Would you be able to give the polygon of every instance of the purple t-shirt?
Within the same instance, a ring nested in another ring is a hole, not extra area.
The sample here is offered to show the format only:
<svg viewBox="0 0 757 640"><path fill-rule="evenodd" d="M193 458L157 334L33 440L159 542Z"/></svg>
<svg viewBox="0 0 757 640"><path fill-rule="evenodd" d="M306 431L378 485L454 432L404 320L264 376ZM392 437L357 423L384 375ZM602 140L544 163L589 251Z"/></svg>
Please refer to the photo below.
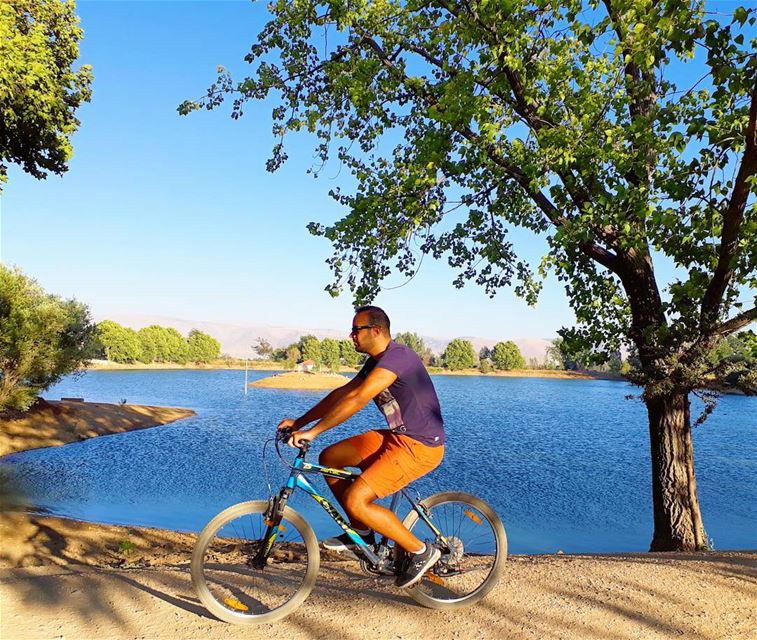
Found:
<svg viewBox="0 0 757 640"><path fill-rule="evenodd" d="M398 377L389 387L374 398L374 402L385 417L389 427L393 432L406 435L422 443L433 447L443 445L445 440L444 428L439 402L432 382L419 356L411 348L391 341L385 351L376 359L369 356L361 370L357 375L364 379L376 367L389 370Z"/></svg>

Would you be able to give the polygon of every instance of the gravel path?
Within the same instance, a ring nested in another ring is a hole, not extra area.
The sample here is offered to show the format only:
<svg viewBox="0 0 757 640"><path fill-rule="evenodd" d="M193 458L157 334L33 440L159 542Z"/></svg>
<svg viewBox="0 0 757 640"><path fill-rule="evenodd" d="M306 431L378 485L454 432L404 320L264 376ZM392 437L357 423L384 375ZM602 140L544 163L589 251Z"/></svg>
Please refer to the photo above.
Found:
<svg viewBox="0 0 757 640"><path fill-rule="evenodd" d="M0 570L0 635L4 640L83 639L269 639L293 640L319 638L348 640L379 639L575 639L582 640L684 638L712 640L757 638L757 553L712 553L692 555L515 556L508 559L506 572L498 587L477 606L451 612L432 611L419 606L392 585L361 573L357 562L323 562L317 585L303 606L275 626L239 627L217 621L203 609L192 589L186 565L175 568L106 569L82 565L44 566Z"/></svg>

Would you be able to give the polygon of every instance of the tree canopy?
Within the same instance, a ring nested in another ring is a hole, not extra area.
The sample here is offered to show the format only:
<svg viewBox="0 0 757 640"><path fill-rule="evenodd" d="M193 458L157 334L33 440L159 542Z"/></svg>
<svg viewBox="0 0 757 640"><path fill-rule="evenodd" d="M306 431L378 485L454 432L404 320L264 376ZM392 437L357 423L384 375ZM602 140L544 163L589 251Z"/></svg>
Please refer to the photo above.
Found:
<svg viewBox="0 0 757 640"><path fill-rule="evenodd" d="M323 364L327 369L334 372L338 371L341 363L340 343L338 340L331 338L324 338L320 343L320 352Z"/></svg>
<svg viewBox="0 0 757 640"><path fill-rule="evenodd" d="M187 358L189 362L203 363L207 363L219 358L221 349L219 342L211 336L196 329L192 329L189 334L187 340Z"/></svg>
<svg viewBox="0 0 757 640"><path fill-rule="evenodd" d="M431 349L427 347L422 338L417 333L411 332L398 332L393 338L395 342L408 346L417 353L425 365L429 365L431 361L432 355Z"/></svg>
<svg viewBox="0 0 757 640"><path fill-rule="evenodd" d="M265 359L273 357L274 350L268 340L261 337L257 337L255 344L251 347L261 358Z"/></svg>
<svg viewBox="0 0 757 640"><path fill-rule="evenodd" d="M219 105L227 94L234 97L233 116L241 116L246 101L280 95L272 116L277 143L267 168L275 170L287 159L283 140L288 132L306 130L316 134L321 163L334 154L350 169L357 183L355 193L331 192L349 213L334 225L311 224L311 231L334 243L332 294L348 286L359 302L371 300L392 268L411 276L423 253L444 257L459 271L456 286L475 280L491 293L511 283L518 294L534 302L540 287L539 277L551 270L562 280L580 323L573 336L608 354L643 338L641 383L661 388L703 386L711 375L705 354L719 339L757 318L755 307L739 311L739 291L757 285L757 223L752 202L745 216L746 202L755 189L757 94L753 85L757 64L743 33L755 24L754 9L737 7L730 19L709 18L701 2L597 1L474 3L300 1L271 3L272 18L245 59L256 66L254 75L236 83L224 72L204 100L183 102L180 112ZM516 225L547 235L550 249L538 269L518 257L508 233ZM664 300L653 272L655 253L666 256L680 268Z"/></svg>
<svg viewBox="0 0 757 640"><path fill-rule="evenodd" d="M511 341L496 343L493 348L491 357L494 367L498 369L507 370L525 367L525 361L517 345Z"/></svg>
<svg viewBox="0 0 757 640"><path fill-rule="evenodd" d="M340 355L344 364L349 367L356 367L361 363L364 357L363 354L358 353L355 349L353 341L350 339L342 339L340 342Z"/></svg>
<svg viewBox="0 0 757 640"><path fill-rule="evenodd" d="M315 363L316 368L319 368L322 363L323 365L323 357L321 351L321 344L318 338L312 335L301 336L298 345L303 362L304 361L311 360Z"/></svg>
<svg viewBox="0 0 757 640"><path fill-rule="evenodd" d="M26 410L41 392L84 364L93 352L94 327L87 306L74 300L65 300L45 292L36 282L17 270L9 269L0 263L0 412L10 409Z"/></svg>
<svg viewBox="0 0 757 640"><path fill-rule="evenodd" d="M113 362L124 363L132 363L143 360L144 354L139 334L135 330L125 327L114 321L105 320L97 324L96 336L98 347L98 356Z"/></svg>
<svg viewBox="0 0 757 640"><path fill-rule="evenodd" d="M245 59L254 66L251 76L236 82L224 71L202 100L182 103L180 113L216 106L233 96L232 117L240 117L248 101L274 98L273 131L277 141L267 167L275 171L286 159L285 134L306 130L317 137L316 175L333 155L353 174L355 189L330 192L348 213L334 224L311 223L310 231L334 244L332 295L348 287L358 302L370 301L393 270L412 278L425 254L445 259L458 272L454 285L476 282L491 294L508 285L529 302L535 302L544 276L552 271L564 285L579 326L562 336L608 356L624 348L639 353L633 380L642 386L650 424L655 532L652 549L700 549L708 546L695 489L688 394L737 372L746 391L757 378L757 371L730 359L712 366L709 355L724 338L757 319L757 89L753 7L734 7L732 13L708 14L702 0L432 1L279 0L269 5L272 16ZM509 233L518 226L545 236L549 249L538 266L519 256ZM671 282L657 281L663 261L675 267Z"/></svg>
<svg viewBox="0 0 757 640"><path fill-rule="evenodd" d="M176 329L154 325L145 327L137 331L110 320L105 320L97 325L98 355L113 362L126 363L142 362L148 364L153 362L185 364L189 362L202 363L210 362L221 357L219 342L211 336L193 328L186 339Z"/></svg>
<svg viewBox="0 0 757 640"><path fill-rule="evenodd" d="M476 354L473 345L469 340L459 339L453 339L447 346L443 355L444 366L453 371L474 367L476 364Z"/></svg>
<svg viewBox="0 0 757 640"><path fill-rule="evenodd" d="M0 189L7 178L7 162L17 163L28 173L37 178L45 178L49 172L60 174L67 170L67 163L72 155L71 139L80 123L74 114L81 104L90 100L92 73L90 65L83 65L76 71L72 66L79 55L79 42L83 35L73 0L16 0L0 3Z"/></svg>

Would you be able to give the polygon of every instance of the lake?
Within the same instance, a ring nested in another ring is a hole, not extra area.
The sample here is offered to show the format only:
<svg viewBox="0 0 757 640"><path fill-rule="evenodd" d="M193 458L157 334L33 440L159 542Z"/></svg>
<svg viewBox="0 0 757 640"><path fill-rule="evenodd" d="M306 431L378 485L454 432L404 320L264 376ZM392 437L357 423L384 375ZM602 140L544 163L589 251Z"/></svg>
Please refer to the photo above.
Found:
<svg viewBox="0 0 757 640"><path fill-rule="evenodd" d="M447 452L442 466L414 485L422 495L443 490L462 490L478 494L492 504L505 523L512 553L647 551L653 532L648 432L644 404L624 397L639 390L624 382L491 377L434 376L447 429ZM7 459L27 487L33 504L41 511L89 521L198 531L219 510L237 501L265 497L269 491L261 460L262 446L281 418L299 416L325 393L252 388L243 395L244 371L171 371L91 371L79 377L68 377L44 394L48 400L73 395L92 401L150 404L193 408L198 416L173 424L59 447L16 454ZM757 549L757 399L732 395L722 397L712 417L694 431L696 471L705 528L716 549ZM349 421L318 438L314 450L365 429L383 427L383 419L372 403ZM321 538L339 531L307 495L296 494L291 505L308 518ZM288 473L269 445L265 462L270 483L277 491ZM272 372L251 372L251 381ZM691 411L695 416L702 405L696 402Z"/></svg>

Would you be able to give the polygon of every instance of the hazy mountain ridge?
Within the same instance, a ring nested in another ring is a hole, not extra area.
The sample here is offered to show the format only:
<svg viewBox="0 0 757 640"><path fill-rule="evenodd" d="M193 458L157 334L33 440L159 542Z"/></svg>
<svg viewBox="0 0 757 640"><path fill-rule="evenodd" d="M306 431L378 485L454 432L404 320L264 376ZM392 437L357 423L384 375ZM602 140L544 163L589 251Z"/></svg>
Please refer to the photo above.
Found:
<svg viewBox="0 0 757 640"><path fill-rule="evenodd" d="M258 337L265 339L275 348L282 347L298 340L300 336L311 334L321 339L326 337L338 339L347 338L346 332L331 329L309 328L268 325L239 325L159 316L126 314L112 314L107 316L96 315L97 322L108 319L136 330L152 325L157 325L174 328L184 335L188 334L190 330L197 329L210 335L220 342L222 353L237 357L256 357L251 347L255 344ZM460 337L471 341L478 352L484 346L491 347L499 341L508 340L515 342L525 359L535 358L539 362L544 361L547 348L551 345L551 340L542 338L512 338L508 337L486 338L471 336L459 336L443 337L421 335L424 341L434 353L440 354L452 339Z"/></svg>

